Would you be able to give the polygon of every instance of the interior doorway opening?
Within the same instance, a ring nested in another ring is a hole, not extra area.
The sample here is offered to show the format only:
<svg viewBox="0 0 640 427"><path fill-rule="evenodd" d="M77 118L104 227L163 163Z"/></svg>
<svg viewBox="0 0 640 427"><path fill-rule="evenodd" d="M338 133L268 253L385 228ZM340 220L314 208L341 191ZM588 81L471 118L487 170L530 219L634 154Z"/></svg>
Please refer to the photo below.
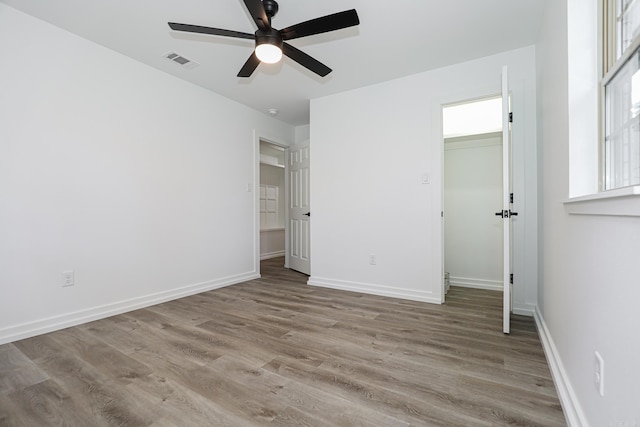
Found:
<svg viewBox="0 0 640 427"><path fill-rule="evenodd" d="M503 219L494 215L502 204L503 181L502 157L502 99L499 95L481 99L443 106L444 175L443 202L443 261L445 299L450 286L503 291Z"/></svg>
<svg viewBox="0 0 640 427"><path fill-rule="evenodd" d="M286 148L260 138L259 144L260 156L259 168L260 172L260 177L258 190L260 231L259 244L260 252L259 256L260 260L282 257L286 256L286 193L287 189L286 180Z"/></svg>

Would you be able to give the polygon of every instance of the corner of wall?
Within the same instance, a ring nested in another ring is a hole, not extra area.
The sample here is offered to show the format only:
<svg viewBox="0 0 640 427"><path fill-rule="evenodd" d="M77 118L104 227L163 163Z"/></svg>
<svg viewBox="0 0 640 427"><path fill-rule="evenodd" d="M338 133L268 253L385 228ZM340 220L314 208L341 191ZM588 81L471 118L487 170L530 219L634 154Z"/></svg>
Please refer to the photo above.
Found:
<svg viewBox="0 0 640 427"><path fill-rule="evenodd" d="M296 127L294 131L295 135L294 136L294 140L295 144L297 144L305 141L310 139L310 126L311 125L307 124L305 125L301 125Z"/></svg>

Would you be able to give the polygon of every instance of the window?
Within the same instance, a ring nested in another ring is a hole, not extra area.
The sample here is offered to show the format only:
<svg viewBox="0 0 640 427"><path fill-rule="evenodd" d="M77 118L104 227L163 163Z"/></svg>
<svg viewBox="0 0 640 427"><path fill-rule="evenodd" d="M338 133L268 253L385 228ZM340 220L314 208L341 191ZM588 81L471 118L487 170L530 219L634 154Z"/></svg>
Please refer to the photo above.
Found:
<svg viewBox="0 0 640 427"><path fill-rule="evenodd" d="M640 184L640 0L604 0L604 41L603 50L604 54L605 76L602 82L604 90L604 138L602 154L603 189L608 190Z"/></svg>
<svg viewBox="0 0 640 427"><path fill-rule="evenodd" d="M638 36L640 28L640 11L639 2L635 0L616 0L616 32L617 36L616 45L616 59L620 58L625 51L631 46L635 38Z"/></svg>
<svg viewBox="0 0 640 427"><path fill-rule="evenodd" d="M261 229L268 229L281 227L280 226L278 207L279 203L279 187L272 185L266 185L260 184L260 193L259 197L260 201L260 215Z"/></svg>

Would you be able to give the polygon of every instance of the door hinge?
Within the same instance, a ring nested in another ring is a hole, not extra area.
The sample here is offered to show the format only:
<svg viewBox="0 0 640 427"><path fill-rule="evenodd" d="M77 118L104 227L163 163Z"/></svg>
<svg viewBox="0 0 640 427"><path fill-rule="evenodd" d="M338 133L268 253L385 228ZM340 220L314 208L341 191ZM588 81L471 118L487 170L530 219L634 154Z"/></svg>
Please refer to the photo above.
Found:
<svg viewBox="0 0 640 427"><path fill-rule="evenodd" d="M514 202L514 193L510 193L510 203L513 204Z"/></svg>
<svg viewBox="0 0 640 427"><path fill-rule="evenodd" d="M513 112L510 112L509 115L509 122L512 123L513 121Z"/></svg>
<svg viewBox="0 0 640 427"><path fill-rule="evenodd" d="M513 284L514 282L514 275L512 272L510 275L510 284Z"/></svg>

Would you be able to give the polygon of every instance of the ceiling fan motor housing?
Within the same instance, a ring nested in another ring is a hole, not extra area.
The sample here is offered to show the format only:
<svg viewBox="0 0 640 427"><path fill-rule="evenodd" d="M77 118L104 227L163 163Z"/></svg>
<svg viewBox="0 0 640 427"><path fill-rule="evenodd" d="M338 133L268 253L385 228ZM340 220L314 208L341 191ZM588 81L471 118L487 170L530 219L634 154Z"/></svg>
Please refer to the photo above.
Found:
<svg viewBox="0 0 640 427"><path fill-rule="evenodd" d="M263 0L262 3L266 13L269 18L271 18L276 15L279 9L278 3L274 0Z"/></svg>
<svg viewBox="0 0 640 427"><path fill-rule="evenodd" d="M282 50L283 46L283 41L279 31L272 28L268 30L262 30L258 29L255 33L255 38L256 46L263 44L270 44L276 46Z"/></svg>

